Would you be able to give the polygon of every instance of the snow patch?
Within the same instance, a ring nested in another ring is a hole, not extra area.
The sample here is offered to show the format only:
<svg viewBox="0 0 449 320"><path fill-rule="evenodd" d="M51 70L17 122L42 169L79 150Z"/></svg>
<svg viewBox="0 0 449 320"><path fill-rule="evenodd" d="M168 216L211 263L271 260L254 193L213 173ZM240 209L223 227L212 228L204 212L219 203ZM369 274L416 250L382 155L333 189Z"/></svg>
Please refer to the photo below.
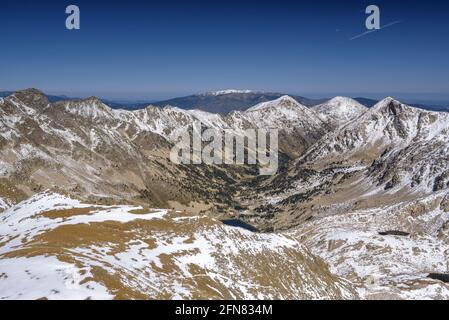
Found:
<svg viewBox="0 0 449 320"><path fill-rule="evenodd" d="M54 257L34 256L36 257L4 258L0 259L0 300L31 300L43 298L54 300L71 299L76 300L95 299L102 300L114 298L103 285L92 281L85 281L92 275L86 269L82 275L80 269L71 264L60 261Z"/></svg>

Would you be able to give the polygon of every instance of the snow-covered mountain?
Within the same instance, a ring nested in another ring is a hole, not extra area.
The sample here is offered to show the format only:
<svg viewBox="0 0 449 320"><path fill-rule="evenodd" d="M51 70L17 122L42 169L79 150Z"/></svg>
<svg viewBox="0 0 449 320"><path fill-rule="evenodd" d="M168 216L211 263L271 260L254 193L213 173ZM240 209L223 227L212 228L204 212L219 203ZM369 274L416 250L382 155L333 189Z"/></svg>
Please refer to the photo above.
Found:
<svg viewBox="0 0 449 320"><path fill-rule="evenodd" d="M350 280L364 299L448 299L449 286L442 281L448 273L449 249L447 245L448 215L449 159L448 155L449 139L449 114L433 112L408 106L392 98L386 98L370 109L330 131L310 147L303 155L292 161L284 171L260 184L242 200L248 207L241 217L269 230L288 229L291 235L305 243L312 251L328 262L333 272Z"/></svg>
<svg viewBox="0 0 449 320"><path fill-rule="evenodd" d="M245 111L234 111L227 115L214 114L199 110L185 110L170 106L162 108L151 106L138 111L113 110L96 98L51 104L38 90L25 90L0 100L0 148L1 174L5 182L0 196L11 202L22 200L40 190L57 187L81 195L99 198L141 198L143 193L161 206L168 197L157 185L161 184L178 196L184 188L192 188L193 181L201 176L204 181L209 181L205 172L211 173L210 168L198 168L198 172L174 166L167 158L171 147L180 132L200 120L205 127L234 130L237 134L247 128L275 128L280 130L280 149L293 159L287 170L258 186L276 195L282 189L280 200L293 203L291 210L297 210L297 202L293 200L301 194L317 189L329 193L328 184L336 184L335 175L344 177L332 193L340 194L343 198L355 200L366 194L369 199L374 194L386 197L393 192L402 196L430 193L447 187L449 180L446 152L447 148L448 115L409 107L391 98L387 98L368 110L348 98L337 97L311 110L288 96L261 103ZM224 180L217 183L228 187L230 181L240 184L231 168L226 168ZM341 125L330 125L322 120L324 115L341 121ZM185 176L184 184L175 180ZM180 175L180 169L191 172ZM350 182L359 183L355 189ZM194 197L203 192L197 190ZM173 176L173 182L166 176ZM294 217L305 216L297 213ZM226 201L231 201L232 193ZM306 207L312 202L306 201Z"/></svg>
<svg viewBox="0 0 449 320"><path fill-rule="evenodd" d="M51 102L38 90L28 89L0 99L0 212L0 273L8 273L8 278L0 278L0 297L11 298L22 294L40 278L49 285L28 297L63 298L67 297L120 298L356 298L358 294L363 298L447 298L449 290L441 281L426 278L429 273L448 273L443 264L449 252L446 246L448 215L447 194L449 187L449 114L414 108L388 97L369 109L349 98L336 97L311 109L290 96L279 96L267 101L261 101L246 110L235 110L227 114L211 113L198 109L187 110L174 106L151 106L133 111L113 109L96 98ZM279 129L280 171L272 177L258 177L254 166L179 166L169 161L169 152L181 133L197 121L209 128L233 130L237 135L250 128ZM241 219L268 233L253 233L223 225L219 219ZM246 95L253 93L227 92L216 96ZM237 283L237 273L244 274L245 282ZM225 266L232 265L236 273L227 273ZM330 272L315 255L329 263ZM23 287L11 286L20 280L27 285ZM268 280L255 274L275 275ZM250 270L243 261L254 261ZM119 238L114 240L107 236L115 232ZM195 256L199 256L208 263L200 264ZM42 270L41 265L48 266L51 274ZM350 280L355 289L340 277ZM67 286L66 280L78 285ZM149 207L166 208L152 211ZM28 277L22 270L32 271ZM331 289L323 290L323 282Z"/></svg>
<svg viewBox="0 0 449 320"><path fill-rule="evenodd" d="M255 92L256 91L241 89L228 89L224 90L212 91L204 93L203 95L209 95L216 96L232 94L247 94Z"/></svg>
<svg viewBox="0 0 449 320"><path fill-rule="evenodd" d="M376 187L392 190L407 189L411 191L428 193L439 190L447 186L448 182L446 176L449 169L449 163L446 155L449 145L449 114L432 112L407 106L391 98L386 98L356 120L329 134L309 150L300 161L307 162L311 161L315 162L330 163L342 162L347 166L366 166L368 176Z"/></svg>
<svg viewBox="0 0 449 320"><path fill-rule="evenodd" d="M176 106L177 107L188 110L193 109L199 109L203 111L222 114L225 115L233 111L244 111L259 103L275 100L286 95L283 93L269 92L232 89L230 90L223 90L203 93L156 102L153 104L162 107L168 105ZM311 99L296 95L291 95L295 100L307 106L312 106L324 102L324 99Z"/></svg>
<svg viewBox="0 0 449 320"><path fill-rule="evenodd" d="M190 185L199 178L210 184L207 177L214 169L200 166L193 171L189 168L179 167L169 161L168 156L173 143L179 139L179 133L191 127L195 121L200 121L204 126L220 130L230 129L239 134L248 128L280 128L285 137L295 142L284 144L287 153L291 149L303 150L326 133L326 126L315 113L289 97L284 97L251 110L234 112L226 116L198 110L185 110L171 106L161 108L153 106L134 111L112 109L96 98L49 103L45 96L37 90L31 89L18 92L0 100L0 159L2 166L0 173L6 180L5 184L18 189L11 201L23 200L38 191L56 187L73 192L80 196L100 198L141 198L143 193L157 205L161 205L168 200L165 188L173 195L183 193L182 189L196 189L195 194L187 197L198 197L204 191ZM226 195L227 190L210 186L219 191L226 202L232 202L232 194ZM185 178L184 186L178 182L179 178ZM233 172L228 170L226 174L232 176ZM225 180L234 178L222 176ZM180 170L186 172L180 175ZM11 196L5 191L5 196Z"/></svg>
<svg viewBox="0 0 449 320"><path fill-rule="evenodd" d="M14 202L25 199L36 192L50 188L54 188L97 200L107 198L132 199L140 201L150 201L161 205L167 201L167 193L171 193L173 197L189 202L193 198L192 191L197 195L203 192L197 187L188 187L194 177L207 181L207 173L212 169L203 167L192 170L174 166L167 158L177 131L184 129L195 120L194 116L184 110L169 107L163 108L150 107L136 111L113 110L96 98L50 104L43 94L35 90L25 90L0 100L0 155L2 187L0 191L0 196ZM189 194L180 195L181 190L190 189ZM182 186L182 176L186 185ZM180 170L186 172L180 176Z"/></svg>
<svg viewBox="0 0 449 320"><path fill-rule="evenodd" d="M319 114L322 119L326 122L333 126L338 127L346 124L349 122L354 120L367 111L367 107L366 107L355 100L350 98L344 97L336 97L322 104L313 107L312 109Z"/></svg>
<svg viewBox="0 0 449 320"><path fill-rule="evenodd" d="M449 145L449 114L432 112L407 106L391 98L386 98L354 120L329 132L309 148L304 154L293 161L287 170L269 180L262 188L271 194L276 195L276 206L289 208L287 211L291 218L305 219L320 212L332 212L349 209L353 207L373 207L411 199L445 189L449 186L449 159L446 155ZM289 219L284 222L287 226L293 222Z"/></svg>

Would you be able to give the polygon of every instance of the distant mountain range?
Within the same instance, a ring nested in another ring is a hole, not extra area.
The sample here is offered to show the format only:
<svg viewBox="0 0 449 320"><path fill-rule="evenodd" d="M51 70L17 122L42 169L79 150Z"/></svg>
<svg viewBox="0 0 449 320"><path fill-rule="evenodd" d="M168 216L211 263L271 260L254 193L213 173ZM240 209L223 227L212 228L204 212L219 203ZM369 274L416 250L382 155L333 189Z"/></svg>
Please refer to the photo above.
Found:
<svg viewBox="0 0 449 320"><path fill-rule="evenodd" d="M114 109L118 109L135 110L142 109L150 105L162 107L168 106L172 106L187 110L196 109L212 113L227 114L233 111L244 111L253 106L261 103L275 100L283 96L288 95L303 105L310 107L322 104L330 99L328 98L321 98L313 99L302 96L282 93L243 90L222 90L180 97L159 101L146 101L142 100L136 101L131 100L127 101L123 101L110 99L101 99L102 102ZM433 111L449 111L449 104L446 106L437 104L430 103L409 103L409 105L420 108ZM52 103L69 100L80 100L75 97L69 97L65 95L47 95L48 100ZM355 97L352 99L369 108L376 104L378 100L362 97ZM0 92L0 97L6 97L12 94L12 91Z"/></svg>
<svg viewBox="0 0 449 320"><path fill-rule="evenodd" d="M257 104L278 99L279 98L286 95L285 93L256 92L244 90L227 90L223 91L219 91L193 95L166 100L153 103L154 105L161 106L170 105L185 109L198 109L209 112L215 113L226 114L232 111L243 111ZM328 99L310 99L302 96L294 95L289 95L297 101L306 106L312 106L326 101Z"/></svg>

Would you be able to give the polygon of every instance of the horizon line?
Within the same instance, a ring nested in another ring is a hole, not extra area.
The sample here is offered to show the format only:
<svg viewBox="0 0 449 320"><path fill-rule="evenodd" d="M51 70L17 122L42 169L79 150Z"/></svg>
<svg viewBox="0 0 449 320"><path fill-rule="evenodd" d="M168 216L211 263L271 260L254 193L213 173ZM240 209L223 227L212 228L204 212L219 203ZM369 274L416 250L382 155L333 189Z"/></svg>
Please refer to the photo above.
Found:
<svg viewBox="0 0 449 320"><path fill-rule="evenodd" d="M47 96L53 96L64 97L70 99L83 99L93 97L103 100L108 100L111 102L133 102L135 103L156 102L194 96L204 95L222 92L221 96L227 94L226 91L247 91L245 92L235 92L245 94L245 93L272 94L278 94L294 96L299 96L308 99L330 99L338 96L355 98L378 99L391 96L400 99L412 99L417 101L422 100L431 100L434 102L449 102L449 93L435 92L412 92L414 93L400 92L395 93L389 92L348 92L298 93L294 93L286 91L276 90L225 89L219 90L206 90L201 92L195 91L181 93L173 93L169 94L161 92L154 92L153 95L165 95L165 98L143 97L132 97L132 95L143 94L149 94L144 92L135 92L131 93L127 96L117 97L107 96L114 93L112 92L108 93L78 92L69 93L68 91L50 90L40 89L36 87L29 87L21 89L0 89L0 93L17 92L32 89L38 90Z"/></svg>

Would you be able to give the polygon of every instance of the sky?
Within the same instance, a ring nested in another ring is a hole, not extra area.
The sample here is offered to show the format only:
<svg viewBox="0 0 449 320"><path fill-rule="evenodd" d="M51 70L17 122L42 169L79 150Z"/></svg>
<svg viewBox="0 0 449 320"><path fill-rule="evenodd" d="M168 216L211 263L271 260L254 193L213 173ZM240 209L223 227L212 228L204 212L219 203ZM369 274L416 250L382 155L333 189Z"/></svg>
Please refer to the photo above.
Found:
<svg viewBox="0 0 449 320"><path fill-rule="evenodd" d="M160 99L222 89L248 89L297 94L312 97L346 95L378 98L389 95L406 98L449 101L449 1L346 0L284 1L185 0L143 1L100 1L70 0L46 1L0 0L0 91L13 90L34 87L51 94L64 94L78 97L95 95L103 98L122 99ZM366 7L371 4L379 5L382 30L365 34ZM81 30L67 30L65 8L71 4L79 5L81 15Z"/></svg>

